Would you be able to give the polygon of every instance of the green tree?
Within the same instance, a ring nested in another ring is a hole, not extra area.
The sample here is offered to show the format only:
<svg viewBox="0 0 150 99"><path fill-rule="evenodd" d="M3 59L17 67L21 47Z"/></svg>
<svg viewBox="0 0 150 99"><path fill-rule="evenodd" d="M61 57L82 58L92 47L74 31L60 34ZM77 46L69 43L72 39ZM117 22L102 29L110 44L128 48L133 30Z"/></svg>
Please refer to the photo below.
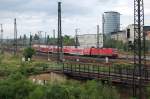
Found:
<svg viewBox="0 0 150 99"><path fill-rule="evenodd" d="M28 58L30 58L30 60L35 53L35 50L33 48L29 47L27 48L25 48L23 54L23 55L27 61Z"/></svg>
<svg viewBox="0 0 150 99"><path fill-rule="evenodd" d="M75 44L74 38L69 37L71 36L66 35L64 36L63 37L63 44L66 46L74 46Z"/></svg>

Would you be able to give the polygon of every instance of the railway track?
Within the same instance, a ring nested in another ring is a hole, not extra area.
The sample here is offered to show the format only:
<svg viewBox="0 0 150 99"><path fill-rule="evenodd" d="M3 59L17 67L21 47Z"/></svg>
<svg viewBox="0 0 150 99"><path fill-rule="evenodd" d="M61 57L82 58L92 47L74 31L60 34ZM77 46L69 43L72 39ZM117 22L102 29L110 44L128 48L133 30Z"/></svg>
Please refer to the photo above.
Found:
<svg viewBox="0 0 150 99"><path fill-rule="evenodd" d="M92 63L99 63L106 62L106 59L104 58L93 57L85 56L71 55L64 55L64 60L67 61L74 61L78 62L79 60L79 62ZM111 63L115 63L113 62L118 63L133 63L134 59L132 55L129 55L128 58L125 54L124 56L122 56L118 58L112 59L114 58L109 58L109 62ZM51 53L50 52L48 57L48 53L36 52L35 58L44 59L44 60L48 60L49 57L50 60L54 60L57 61L57 53L53 54ZM5 48L5 51L9 52L13 52L13 49L11 48ZM147 63L150 64L149 62L150 58L150 56L147 56L146 60L147 58ZM19 50L18 52L20 53L23 52Z"/></svg>
<svg viewBox="0 0 150 99"><path fill-rule="evenodd" d="M106 59L105 58L101 58L89 57L81 56L73 55L75 56L71 55L64 55L64 61L74 61L78 62L91 63L105 63L106 61ZM57 58L57 54L56 53L54 54L49 54L48 56L48 53L44 53L38 52L36 53L36 57L40 57L44 59L49 59L47 58L54 60L58 59ZM129 62L127 63L132 62L131 58L130 61L128 58L128 60L125 58L120 58L112 59L114 58L109 58L109 62L111 63L116 62Z"/></svg>

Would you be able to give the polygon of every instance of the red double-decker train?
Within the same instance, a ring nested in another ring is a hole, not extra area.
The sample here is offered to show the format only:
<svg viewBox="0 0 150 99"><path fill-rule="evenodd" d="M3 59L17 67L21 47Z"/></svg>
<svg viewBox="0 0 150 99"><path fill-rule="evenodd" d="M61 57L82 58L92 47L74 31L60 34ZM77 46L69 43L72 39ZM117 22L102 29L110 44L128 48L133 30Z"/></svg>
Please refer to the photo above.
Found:
<svg viewBox="0 0 150 99"><path fill-rule="evenodd" d="M73 46L63 46L63 50L62 48L64 54L75 55L88 56L103 57L108 57L117 58L118 56L118 50L113 48L92 48L94 47L90 48L82 48L78 47L80 48L76 48ZM36 51L46 53L57 53L58 49L57 46L49 45L35 45L37 44L33 45L33 47Z"/></svg>

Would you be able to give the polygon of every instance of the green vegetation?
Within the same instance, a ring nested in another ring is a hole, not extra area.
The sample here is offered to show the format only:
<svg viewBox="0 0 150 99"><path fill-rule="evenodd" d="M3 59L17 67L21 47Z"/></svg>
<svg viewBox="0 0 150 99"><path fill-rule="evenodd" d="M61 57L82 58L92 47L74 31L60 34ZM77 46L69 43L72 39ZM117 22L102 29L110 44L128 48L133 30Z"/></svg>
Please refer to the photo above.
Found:
<svg viewBox="0 0 150 99"><path fill-rule="evenodd" d="M46 85L39 85L41 84L31 82L32 79L30 79L31 75L33 78L35 74L36 76L46 70L53 69L62 69L62 65L54 62L41 61L39 62L35 60L34 59L29 62L28 61L24 62L21 61L21 56L13 56L9 54L5 53L2 55L0 55L0 99L120 99L120 97L118 93L114 87L106 85L102 85L100 81L95 81L79 82L71 80L65 80L61 82L56 81L58 80L52 82L48 80L45 84ZM110 70L111 71L113 72L113 68L118 68L118 73L120 69L121 68L132 68L132 65L128 64L114 64ZM104 64L103 65L105 66L99 68L100 70L104 72L109 72L109 67ZM91 66L89 71L93 72L93 68ZM86 66L85 68L88 72L88 66ZM84 70L84 66L82 68L81 70ZM79 66L77 65L76 64L76 68ZM77 71L80 69L75 70ZM98 68L94 68L97 69L98 69Z"/></svg>
<svg viewBox="0 0 150 99"><path fill-rule="evenodd" d="M65 35L63 37L63 45L66 46L74 46L75 44L74 38L69 37L71 36ZM52 45L56 45L57 41L57 39L55 38L48 38L48 44Z"/></svg>
<svg viewBox="0 0 150 99"><path fill-rule="evenodd" d="M33 48L29 47L27 48L25 48L23 54L23 55L25 58L25 60L29 60L27 59L30 58L30 60L35 53L35 50Z"/></svg>
<svg viewBox="0 0 150 99"><path fill-rule="evenodd" d="M104 48L116 48L122 50L127 50L127 44L122 42L123 41L117 41L119 40L110 39L112 38L108 36L110 35L106 36L108 37L104 36Z"/></svg>
<svg viewBox="0 0 150 99"><path fill-rule="evenodd" d="M89 81L83 84L82 84L78 82L67 81L62 83L57 82L53 83L48 83L45 85L41 85L35 84L30 81L24 76L20 73L18 72L11 75L6 79L4 80L0 80L0 99L119 99L119 96L116 91L115 88L109 86L103 85L99 82L95 81Z"/></svg>
<svg viewBox="0 0 150 99"><path fill-rule="evenodd" d="M48 82L44 85L37 84L32 82L31 81L29 78L31 74L37 74L44 70L49 69L61 69L62 67L63 66L52 62L37 62L32 60L31 62L21 62L20 56L12 56L9 54L5 54L0 57L0 73L2 70L2 74L4 75L0 75L1 79L0 77L0 99L119 99L119 96L117 92L114 87L109 86L105 85L102 85L101 82L95 81L90 81L83 83L75 81L70 80L66 80L63 82L54 81L56 83ZM8 60L9 58L9 62Z"/></svg>

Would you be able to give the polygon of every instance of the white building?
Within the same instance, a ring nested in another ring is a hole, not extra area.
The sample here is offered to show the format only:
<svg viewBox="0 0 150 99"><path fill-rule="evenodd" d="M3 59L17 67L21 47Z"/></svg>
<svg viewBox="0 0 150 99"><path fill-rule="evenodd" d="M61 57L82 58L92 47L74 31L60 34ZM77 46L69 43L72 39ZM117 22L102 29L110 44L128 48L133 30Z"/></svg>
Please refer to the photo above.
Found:
<svg viewBox="0 0 150 99"><path fill-rule="evenodd" d="M134 42L134 24L131 24L127 26L126 31L126 36L128 40L128 41L133 42Z"/></svg>
<svg viewBox="0 0 150 99"><path fill-rule="evenodd" d="M98 45L99 44L100 49L102 46L103 48L103 36L101 33L99 36L99 43L98 43L97 38L98 38L97 34L85 34L81 35L77 35L79 44L80 47L87 48L95 47L95 49Z"/></svg>
<svg viewBox="0 0 150 99"><path fill-rule="evenodd" d="M121 42L126 43L127 42L126 31L119 31L117 32L112 32L111 35L111 39L118 40L119 41L123 41Z"/></svg>
<svg viewBox="0 0 150 99"><path fill-rule="evenodd" d="M132 25L128 25L126 29L126 34L128 41L134 42L134 24L130 24ZM146 38L148 41L147 36L148 36L147 32L150 31L150 26L145 26L144 25L143 30L146 34ZM136 26L137 28L137 25Z"/></svg>

